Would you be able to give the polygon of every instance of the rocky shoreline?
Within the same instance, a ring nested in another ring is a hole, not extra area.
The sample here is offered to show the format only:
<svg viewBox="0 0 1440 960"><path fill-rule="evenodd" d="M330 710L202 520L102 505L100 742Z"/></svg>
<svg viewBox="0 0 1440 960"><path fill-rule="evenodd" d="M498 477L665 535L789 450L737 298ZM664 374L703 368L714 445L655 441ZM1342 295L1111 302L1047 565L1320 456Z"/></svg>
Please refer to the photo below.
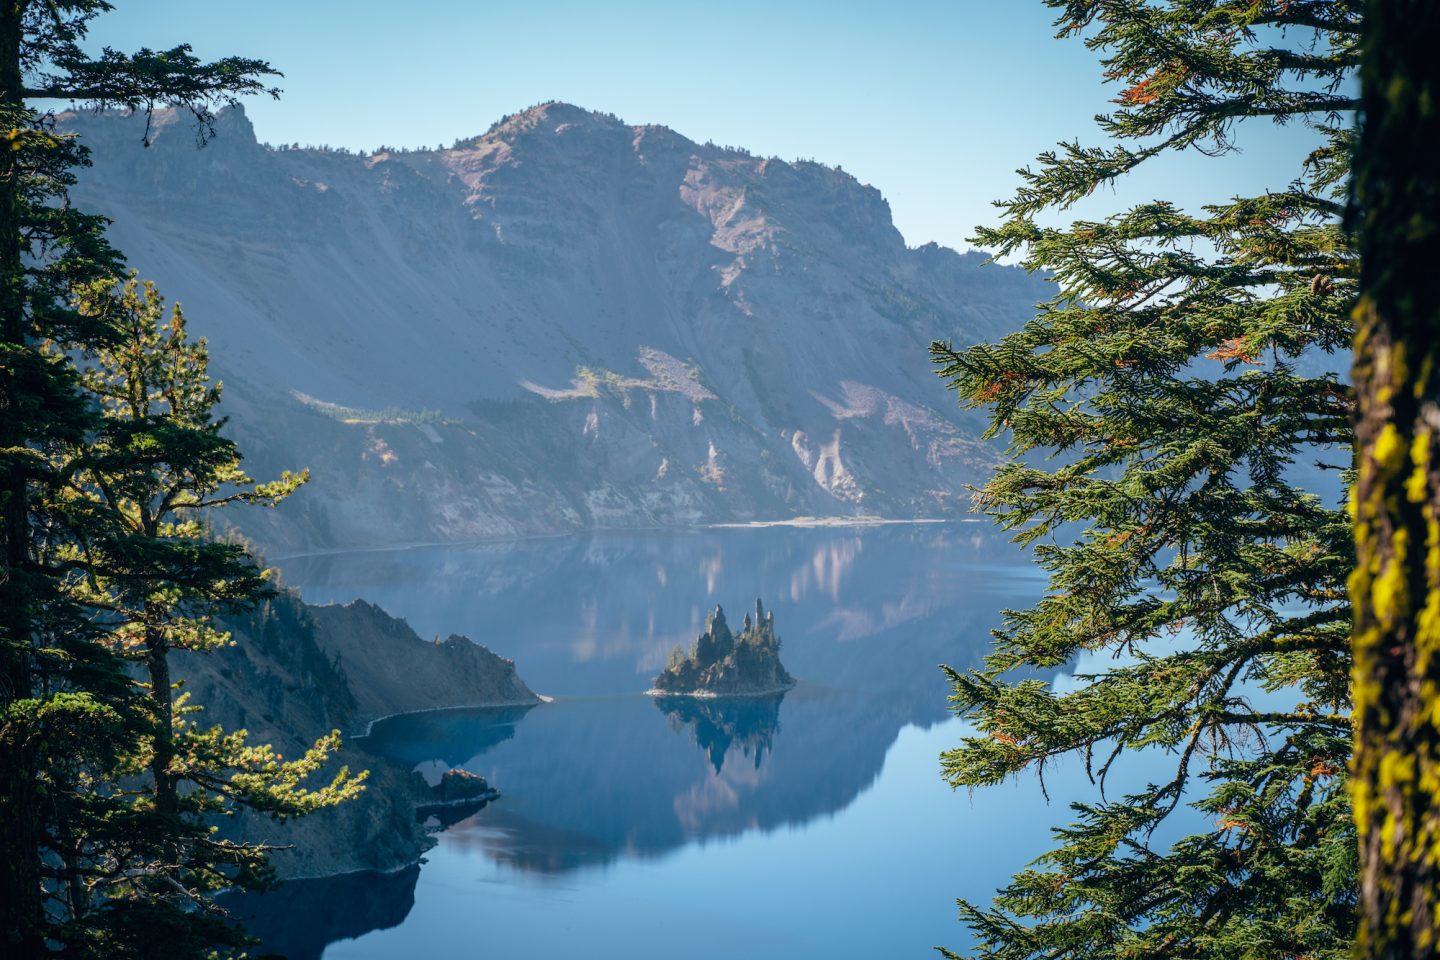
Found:
<svg viewBox="0 0 1440 960"><path fill-rule="evenodd" d="M178 657L177 676L205 711L199 722L248 731L253 742L272 743L282 754L295 755L331 730L365 730L386 716L440 709L535 705L544 702L517 677L513 663L459 635L425 642L403 621L364 601L328 606L309 606L288 590L225 625L238 642L215 653ZM357 748L349 737L327 772L342 766L370 771L365 791L356 799L301 819L283 822L242 811L220 823L222 835L248 837L287 847L271 859L279 879L321 878L360 872L392 872L416 863L435 842L422 814L439 804L451 810L490 802L498 793L480 778L460 789L456 780L439 795L415 770Z"/></svg>

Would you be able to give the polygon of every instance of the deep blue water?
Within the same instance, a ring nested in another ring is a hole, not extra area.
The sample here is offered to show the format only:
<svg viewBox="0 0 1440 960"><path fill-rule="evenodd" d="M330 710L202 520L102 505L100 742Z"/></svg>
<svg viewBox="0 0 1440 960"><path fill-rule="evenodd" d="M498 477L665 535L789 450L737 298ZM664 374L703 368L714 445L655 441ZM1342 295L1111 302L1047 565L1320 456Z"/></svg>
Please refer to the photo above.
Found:
<svg viewBox="0 0 1440 960"><path fill-rule="evenodd" d="M1048 774L1049 806L1032 780L969 794L952 792L940 779L938 756L965 732L946 712L946 683L937 665L978 666L1004 607L1028 605L1044 584L1028 560L972 524L862 528L726 530L581 538L339 555L287 560L284 578L313 603L365 597L409 621L424 636L461 632L514 660L523 679L556 702L524 710L452 711L394 718L375 725L366 747L414 766L432 780L452 766L483 774L503 797L445 831L419 870L284 885L262 921L273 946L297 957L368 958L439 956L639 958L928 957L934 944L963 947L969 939L956 920L955 898L986 900L1016 869L1046 849L1049 825L1065 818L1064 799L1093 796L1077 770L1061 767ZM642 695L671 648L694 639L710 606L724 604L733 623L758 595L773 609L785 664L801 683L781 699L669 706Z"/></svg>

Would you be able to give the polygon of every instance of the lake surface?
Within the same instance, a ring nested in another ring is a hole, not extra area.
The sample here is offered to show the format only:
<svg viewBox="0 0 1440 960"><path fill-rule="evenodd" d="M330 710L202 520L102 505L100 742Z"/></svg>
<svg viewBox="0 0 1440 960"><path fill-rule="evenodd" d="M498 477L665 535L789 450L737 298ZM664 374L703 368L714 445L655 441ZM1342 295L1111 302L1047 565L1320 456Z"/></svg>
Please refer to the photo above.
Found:
<svg viewBox="0 0 1440 960"><path fill-rule="evenodd" d="M1003 608L1028 605L1043 589L1044 579L1022 555L975 524L818 529L772 528L605 536L299 558L284 562L285 579L313 603L366 598L409 621L423 637L460 632L515 660L522 679L555 702L527 709L450 711L399 717L375 724L366 748L413 765L432 782L452 766L484 775L502 798L444 831L423 865L397 874L287 883L256 922L271 946L299 960L436 956L662 958L930 957L935 944L963 949L969 937L956 920L956 897L985 901L1016 869L1047 848L1049 824L1065 819L1064 799L1092 795L1075 769L1048 771L1049 807L1033 780L968 794L952 792L940 779L938 756L965 733L948 713L941 664L978 666ZM660 703L642 694L674 645L688 646L717 602L735 625L759 596L774 613L784 663L800 684L781 698L733 702Z"/></svg>

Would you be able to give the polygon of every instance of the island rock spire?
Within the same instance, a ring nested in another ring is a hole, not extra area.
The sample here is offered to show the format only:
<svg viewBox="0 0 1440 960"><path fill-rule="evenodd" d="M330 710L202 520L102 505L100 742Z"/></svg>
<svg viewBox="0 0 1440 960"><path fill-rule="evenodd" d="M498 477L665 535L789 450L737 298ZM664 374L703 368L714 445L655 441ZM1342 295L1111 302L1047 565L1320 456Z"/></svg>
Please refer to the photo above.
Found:
<svg viewBox="0 0 1440 960"><path fill-rule="evenodd" d="M773 614L765 612L761 602L757 597L753 621L749 612L745 615L742 631L738 637L732 633L721 607L717 606L707 619L705 631L697 638L688 656L677 646L671 655L669 664L655 679L651 695L696 697L755 696L782 692L794 686L795 682L779 660L780 640L775 632Z"/></svg>

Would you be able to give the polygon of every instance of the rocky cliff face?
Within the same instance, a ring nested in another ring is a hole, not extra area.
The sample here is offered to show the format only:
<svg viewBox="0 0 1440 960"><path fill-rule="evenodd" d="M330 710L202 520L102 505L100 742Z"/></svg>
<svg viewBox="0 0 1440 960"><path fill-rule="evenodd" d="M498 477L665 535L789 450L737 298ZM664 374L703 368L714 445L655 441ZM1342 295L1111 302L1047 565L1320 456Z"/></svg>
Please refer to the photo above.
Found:
<svg viewBox="0 0 1440 960"><path fill-rule="evenodd" d="M975 431L930 372L925 349L934 338L966 342L1016 328L1045 289L1022 272L934 246L907 249L879 192L836 169L697 144L662 126L637 126L553 102L526 110L449 149L368 154L261 146L242 112L224 114L215 139L201 151L184 119L162 113L151 149L140 146L142 120L111 115L65 117L96 157L74 193L79 204L114 217L113 237L135 267L184 304L195 331L209 336L237 437L259 471L308 464L315 483L290 505L248 518L247 531L278 550L811 515L944 515L991 463Z"/></svg>
<svg viewBox="0 0 1440 960"><path fill-rule="evenodd" d="M247 730L253 742L272 743L284 756L296 756L329 730L362 730L378 717L416 709L540 702L516 676L513 664L460 636L437 645L421 641L405 623L366 603L326 608L304 605L293 594L283 593L251 614L226 623L237 643L213 653L176 655L176 675L195 702L205 707L195 722ZM283 825L243 813L224 826L236 835L295 845L272 859L281 877L314 877L365 869L388 870L413 862L433 842L416 817L416 810L443 800L411 769L346 745L334 764L371 771L366 791L356 800Z"/></svg>

